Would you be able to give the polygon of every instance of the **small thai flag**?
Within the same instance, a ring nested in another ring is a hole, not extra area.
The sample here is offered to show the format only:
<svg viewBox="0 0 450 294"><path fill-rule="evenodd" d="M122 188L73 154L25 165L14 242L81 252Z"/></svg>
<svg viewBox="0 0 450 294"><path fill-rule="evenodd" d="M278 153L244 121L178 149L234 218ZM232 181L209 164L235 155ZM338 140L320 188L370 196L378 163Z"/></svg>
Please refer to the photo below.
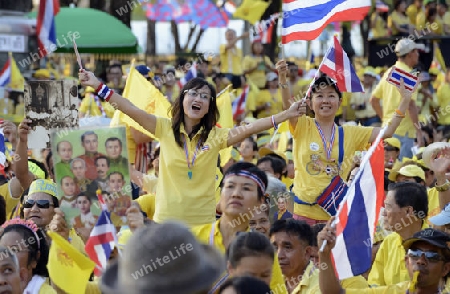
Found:
<svg viewBox="0 0 450 294"><path fill-rule="evenodd" d="M210 148L209 145L204 145L201 150L204 151L209 151Z"/></svg>
<svg viewBox="0 0 450 294"><path fill-rule="evenodd" d="M10 83L11 79L11 73L12 69L11 62L11 58L8 58L6 62L2 68L0 70L0 87L5 87Z"/></svg>
<svg viewBox="0 0 450 294"><path fill-rule="evenodd" d="M391 71L388 77L387 81L397 87L401 86L400 85L401 78L403 78L405 86L406 89L411 92L415 89L414 88L418 82L418 76L416 76L412 74L398 68L394 66Z"/></svg>

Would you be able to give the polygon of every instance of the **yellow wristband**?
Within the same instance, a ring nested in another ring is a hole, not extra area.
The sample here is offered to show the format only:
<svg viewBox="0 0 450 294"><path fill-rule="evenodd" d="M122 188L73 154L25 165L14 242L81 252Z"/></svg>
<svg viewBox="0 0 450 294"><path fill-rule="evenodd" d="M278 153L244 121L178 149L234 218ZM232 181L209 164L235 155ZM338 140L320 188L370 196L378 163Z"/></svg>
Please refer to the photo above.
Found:
<svg viewBox="0 0 450 294"><path fill-rule="evenodd" d="M397 108L395 111L396 115L397 113L399 117L404 118L405 116L406 115L399 110Z"/></svg>

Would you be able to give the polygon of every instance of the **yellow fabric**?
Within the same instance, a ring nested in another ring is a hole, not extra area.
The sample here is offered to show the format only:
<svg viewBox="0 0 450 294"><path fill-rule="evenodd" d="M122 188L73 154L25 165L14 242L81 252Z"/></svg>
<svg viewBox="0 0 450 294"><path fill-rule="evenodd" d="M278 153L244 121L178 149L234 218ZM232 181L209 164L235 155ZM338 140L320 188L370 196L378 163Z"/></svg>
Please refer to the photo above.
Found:
<svg viewBox="0 0 450 294"><path fill-rule="evenodd" d="M229 86L221 92L217 97L216 104L217 102L217 107L219 111L220 117L217 123L220 127L225 128L232 128L234 125L233 121L233 117L231 103L230 90L230 86Z"/></svg>
<svg viewBox="0 0 450 294"><path fill-rule="evenodd" d="M394 27L394 23L398 26L400 26L410 24L409 20L407 16L399 13L397 11L393 11L389 17L388 18L388 26L391 30L391 34L393 35L397 35L399 32L395 26Z"/></svg>
<svg viewBox="0 0 450 294"><path fill-rule="evenodd" d="M181 91L180 86L179 88L178 83L175 83L173 86L172 92L169 97L167 92L167 88L164 84L161 90L161 91L165 97L166 96L169 101L173 102L178 99Z"/></svg>
<svg viewBox="0 0 450 294"><path fill-rule="evenodd" d="M89 281L86 286L85 292L83 293L88 294L101 294L101 291L98 284L98 280L93 280L95 281Z"/></svg>
<svg viewBox="0 0 450 294"><path fill-rule="evenodd" d="M265 89L267 90L262 90L259 92L258 99L258 103L257 101L258 106L262 106L267 103L271 104L268 110L263 110L258 113L258 118L262 118L277 114L283 111L282 99L281 95L281 91L278 89L276 93L272 94L269 90Z"/></svg>
<svg viewBox="0 0 450 294"><path fill-rule="evenodd" d="M308 203L314 203L317 198L330 183L334 175L328 175L325 170L327 166L336 171L339 151L339 143L338 128L336 127L334 144L332 148L331 159L329 163L326 157L322 141L313 118L303 116L298 118L297 125L293 131L294 145L293 153L294 157L295 174L293 191L296 196ZM344 134L344 157L340 176L344 179L346 179L351 170L355 151L360 150L365 150L373 130L373 127L349 126L343 126ZM294 210L295 214L318 220L325 220L329 219L329 215L322 208L317 205L311 206L294 203ZM317 161L313 161L313 157L317 157Z"/></svg>
<svg viewBox="0 0 450 294"><path fill-rule="evenodd" d="M394 232L386 236L379 249L368 277L368 281L369 285L385 286L394 285L405 281L409 281L409 276L404 260L406 253L404 248L402 245L402 240L399 234ZM430 227L424 222L422 229Z"/></svg>
<svg viewBox="0 0 450 294"><path fill-rule="evenodd" d="M273 67L273 64L269 58L270 57L264 56L256 56L248 55L244 57L243 62L243 71L247 71L254 68L258 66L258 64L264 62L264 63ZM254 83L255 85L261 89L265 87L266 81L266 73L265 69L257 69L252 72L247 74L248 79Z"/></svg>
<svg viewBox="0 0 450 294"><path fill-rule="evenodd" d="M50 195L54 197L57 197L57 186L53 181L49 180L41 179L37 179L31 183L28 194L29 195L36 193L42 192Z"/></svg>
<svg viewBox="0 0 450 294"><path fill-rule="evenodd" d="M310 79L306 79L300 78L295 84L291 86L291 95L296 99L294 100L302 99L304 98L306 94L312 80Z"/></svg>
<svg viewBox="0 0 450 294"><path fill-rule="evenodd" d="M295 180L288 177L283 176L282 178L282 182L285 184L287 189L289 189L292 184L293 184L294 181Z"/></svg>
<svg viewBox="0 0 450 294"><path fill-rule="evenodd" d="M449 26L448 30L449 28L450 30L450 11L448 11L444 14L443 19L443 24L445 29L445 26Z"/></svg>
<svg viewBox="0 0 450 294"><path fill-rule="evenodd" d="M381 80L374 90L372 96L378 98L382 104L383 116L382 120L384 125L385 124L390 121L401 100L401 96L397 88L393 85L387 82L387 78L391 69L386 71L386 72ZM409 138L416 138L416 130L410 116L409 111L406 111L406 116L402 120L395 133L400 136L404 136L408 135ZM398 60L395 65L397 67L408 72L412 72L412 69L410 68L404 63ZM413 93L411 100L417 101L417 92Z"/></svg>
<svg viewBox="0 0 450 294"><path fill-rule="evenodd" d="M365 104L366 106L367 107L363 110L355 110L355 114L356 118L368 118L376 116L376 113L370 103L370 99L372 94L371 91L367 91L364 93L350 93L351 97L350 101L351 105L358 105Z"/></svg>
<svg viewBox="0 0 450 294"><path fill-rule="evenodd" d="M97 104L95 101L94 95L90 93L88 93L82 101L79 110L82 113L90 116L91 117L95 117L102 116L102 113ZM101 102L100 102L103 109L106 115L106 117L111 118L113 117L115 110L111 104L105 101Z"/></svg>
<svg viewBox="0 0 450 294"><path fill-rule="evenodd" d="M430 221L429 223L429 218L434 216L440 213L441 212L439 200L439 193L434 186L433 188L429 189L428 192L428 211L427 220L428 225L432 225Z"/></svg>
<svg viewBox="0 0 450 294"><path fill-rule="evenodd" d="M43 283L38 293L41 294L55 294L57 293L53 288L52 286L46 283Z"/></svg>
<svg viewBox="0 0 450 294"><path fill-rule="evenodd" d="M156 190L158 179L154 174L152 175L144 175L143 178L143 187L142 187L145 192L154 194L155 192L156 194Z"/></svg>
<svg viewBox="0 0 450 294"><path fill-rule="evenodd" d="M269 5L269 2L262 1L258 0L244 0L242 4L237 8L233 15L236 19L237 18L249 21L253 26L257 21L259 21Z"/></svg>
<svg viewBox="0 0 450 294"><path fill-rule="evenodd" d="M210 236L213 224L215 226L214 233L214 246L221 252L225 255L226 249L223 244L223 237L221 234L219 226L220 224L220 220L213 222L204 225L191 228L191 230L194 235L199 241L209 245ZM278 294L288 293L286 288L282 274L281 269L278 262L278 258L276 257L273 265L272 272L272 277L270 285L271 290Z"/></svg>
<svg viewBox="0 0 450 294"><path fill-rule="evenodd" d="M418 9L416 5L412 4L410 4L406 10L406 15L408 16L410 24L416 25L416 21L418 12Z"/></svg>
<svg viewBox="0 0 450 294"><path fill-rule="evenodd" d="M153 218L155 211L155 194L147 194L139 197L135 200L139 205L142 211L146 213L148 218L153 219Z"/></svg>
<svg viewBox="0 0 450 294"><path fill-rule="evenodd" d="M20 199L18 198L14 198L12 197L9 185L9 182L0 186L0 196L3 196L6 203L6 216L7 220L9 220L11 215L11 213L15 207L16 207L19 202Z"/></svg>
<svg viewBox="0 0 450 294"><path fill-rule="evenodd" d="M133 234L133 233L129 228L127 229L122 230L117 234L118 240L118 244L119 250L124 250L125 246L126 245Z"/></svg>
<svg viewBox="0 0 450 294"><path fill-rule="evenodd" d="M75 230L75 229L72 228L69 232L69 236L71 245L80 252L85 255L87 255L86 251L85 250L85 245L83 241L80 236L78 236Z"/></svg>
<svg viewBox="0 0 450 294"><path fill-rule="evenodd" d="M49 231L48 234L52 240L49 254L49 258L47 266L51 280L60 288L64 291L70 294L84 293L89 278L95 266L95 263L82 254L63 238L59 234Z"/></svg>
<svg viewBox="0 0 450 294"><path fill-rule="evenodd" d="M16 91L23 92L24 90L24 85L25 81L18 67L14 58L11 53L9 51L9 55L11 59L11 79L9 85L6 86L11 89Z"/></svg>
<svg viewBox="0 0 450 294"><path fill-rule="evenodd" d="M192 172L192 179L189 179L187 162L184 148L180 146L176 143L171 125L171 119L157 117L156 131L155 134L160 140L160 166L157 190L156 195L156 207L154 219L157 222L162 222L168 219L178 219L183 221L190 226L212 223L215 219L215 210L216 206L214 193L216 168L219 151L227 147L228 134L230 129L214 127L211 131L204 145L209 147L209 150L198 152ZM191 141L186 133L182 124L180 128L180 132L183 137L187 139L187 144L190 163L191 161L200 136L200 132L196 133Z"/></svg>
<svg viewBox="0 0 450 294"><path fill-rule="evenodd" d="M8 98L7 102L5 99L6 98L0 98L0 114L3 118L3 114L15 114L15 112L14 103L12 99Z"/></svg>
<svg viewBox="0 0 450 294"><path fill-rule="evenodd" d="M18 103L15 108L15 114L18 116L24 117L25 113L25 107L24 103Z"/></svg>
<svg viewBox="0 0 450 294"><path fill-rule="evenodd" d="M242 50L238 48L236 46L230 49L226 49L226 45L222 44L219 49L220 55L220 72L223 73L230 73L234 75L242 75L242 72L243 73L241 64L242 60Z"/></svg>
<svg viewBox="0 0 450 294"><path fill-rule="evenodd" d="M439 116L438 119L438 123L442 125L450 125L450 111L448 111L447 110L447 106L450 105L450 83L446 83L441 85L438 89L437 93L438 105L443 109L438 112ZM450 110L450 106L449 109Z"/></svg>
<svg viewBox="0 0 450 294"><path fill-rule="evenodd" d="M437 93L432 93L432 99L427 99L425 103L423 103L423 102L425 98L423 94L418 91L416 105L418 107L419 111L419 121L424 122L422 123L428 124L432 115L430 108L435 109L438 105ZM420 88L422 88L421 85Z"/></svg>
<svg viewBox="0 0 450 294"><path fill-rule="evenodd" d="M427 21L429 23L426 19L426 17L424 11L422 11L417 14L416 23L417 30L425 29L429 30L428 29ZM443 26L441 18L438 16L437 15L433 27L430 23L429 27L432 31L434 33L440 35L442 35L443 30ZM435 27L436 27L436 29L432 28ZM436 24L437 26L437 27L435 26Z"/></svg>
<svg viewBox="0 0 450 294"><path fill-rule="evenodd" d="M348 106L351 97L351 93L345 92L342 93L342 98L340 106L338 109L336 113L336 116L339 116L343 114L343 108Z"/></svg>
<svg viewBox="0 0 450 294"><path fill-rule="evenodd" d="M346 294L405 294L406 292L409 288L409 281L405 281L392 285L387 286L361 289L351 289L347 288L345 291Z"/></svg>
<svg viewBox="0 0 450 294"><path fill-rule="evenodd" d="M371 17L371 21L374 21L375 19L375 25L376 26L372 27L372 31L373 37L384 37L388 35L387 23L386 22L383 18L378 15L379 14L374 13Z"/></svg>

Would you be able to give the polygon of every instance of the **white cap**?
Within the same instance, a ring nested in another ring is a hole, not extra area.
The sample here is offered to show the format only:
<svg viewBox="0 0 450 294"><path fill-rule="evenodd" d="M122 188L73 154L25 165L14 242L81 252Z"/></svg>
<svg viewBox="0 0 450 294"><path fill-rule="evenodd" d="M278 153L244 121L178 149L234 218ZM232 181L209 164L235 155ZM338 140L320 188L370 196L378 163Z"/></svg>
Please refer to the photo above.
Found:
<svg viewBox="0 0 450 294"><path fill-rule="evenodd" d="M418 44L416 43L412 40L407 38L403 38L397 42L395 49L397 56L403 56L416 49L420 50L425 51L425 45L423 44Z"/></svg>
<svg viewBox="0 0 450 294"><path fill-rule="evenodd" d="M270 72L266 74L266 80L269 81L273 81L277 79L278 79L278 75L277 74L273 72Z"/></svg>

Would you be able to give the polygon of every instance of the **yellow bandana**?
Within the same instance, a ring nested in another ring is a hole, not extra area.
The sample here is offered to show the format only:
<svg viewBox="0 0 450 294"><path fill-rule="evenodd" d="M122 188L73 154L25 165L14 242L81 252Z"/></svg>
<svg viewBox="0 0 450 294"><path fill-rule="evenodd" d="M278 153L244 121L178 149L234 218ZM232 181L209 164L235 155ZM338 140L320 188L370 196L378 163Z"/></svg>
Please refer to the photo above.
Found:
<svg viewBox="0 0 450 294"><path fill-rule="evenodd" d="M57 185L53 181L44 179L39 179L34 181L33 181L29 189L28 195L33 195L31 194L42 192L50 195L54 197L57 197Z"/></svg>

